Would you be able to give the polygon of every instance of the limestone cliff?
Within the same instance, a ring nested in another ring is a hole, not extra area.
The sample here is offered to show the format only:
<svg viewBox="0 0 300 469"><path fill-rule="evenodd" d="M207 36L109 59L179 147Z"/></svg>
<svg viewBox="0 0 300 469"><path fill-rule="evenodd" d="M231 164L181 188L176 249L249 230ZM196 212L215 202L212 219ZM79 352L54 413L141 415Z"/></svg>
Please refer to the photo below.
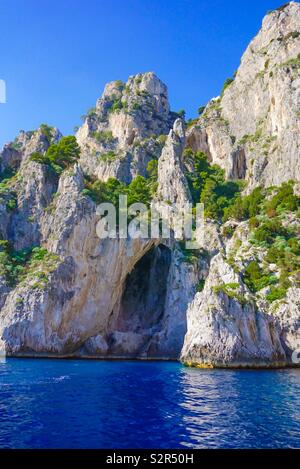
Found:
<svg viewBox="0 0 300 469"><path fill-rule="evenodd" d="M10 355L35 355L155 358L180 359L187 364L207 367L254 366L279 366L291 364L291 355L300 342L300 240L299 106L300 4L292 2L266 15L260 31L247 48L233 82L227 84L220 97L211 100L198 120L186 125L176 113L170 111L167 88L152 72L129 77L127 83L115 81L108 84L95 107L89 110L75 137L63 137L57 129L42 124L36 131L21 132L14 141L4 146L0 154L0 345ZM204 202L206 212L202 249L189 250L171 233L171 238L122 238L117 235L111 239L100 239L96 233L100 216L96 206L103 201L116 203L123 191L131 201L143 201L149 209L151 200L183 206L187 203Z"/></svg>
<svg viewBox="0 0 300 469"><path fill-rule="evenodd" d="M300 154L299 150L300 140L300 79L299 75L300 63L300 5L297 1L290 3L267 14L257 35L250 43L232 80L227 80L221 96L212 100L206 107L202 115L187 131L187 140L194 150L201 150L208 154L212 162L221 165L231 178L245 178L248 182L248 190L260 184L271 186L290 179L299 180Z"/></svg>
<svg viewBox="0 0 300 469"><path fill-rule="evenodd" d="M4 269L1 286L2 307L0 317L2 343L8 354L41 354L116 356L176 358L180 353L186 328L185 314L188 303L192 300L198 278L198 265L186 262L182 253L171 240L115 239L100 240L95 232L99 219L94 201L84 193L85 180L81 164L76 164L58 176L46 165L26 159L27 151L21 153L21 161L17 174L4 183L6 194L15 193L16 207L10 210L5 205L3 218L7 226L2 235L16 252L30 250L32 246L41 245L48 253L38 262L27 261L28 272L18 277L17 284ZM172 131L164 154L173 153L177 143L172 141ZM10 256L3 247L2 255ZM31 138L36 139L36 132ZM18 230L23 229L23 236Z"/></svg>
<svg viewBox="0 0 300 469"><path fill-rule="evenodd" d="M87 113L83 126L77 131L77 139L81 148L81 155L80 162L85 172L96 176L101 179L106 180L110 177L115 177L127 183L138 174L145 176L147 163L154 157L158 157L161 152L165 136L169 131L175 119L175 113L170 113L167 88L152 72L129 77L127 83L116 81L107 84L101 98L97 101L96 106Z"/></svg>

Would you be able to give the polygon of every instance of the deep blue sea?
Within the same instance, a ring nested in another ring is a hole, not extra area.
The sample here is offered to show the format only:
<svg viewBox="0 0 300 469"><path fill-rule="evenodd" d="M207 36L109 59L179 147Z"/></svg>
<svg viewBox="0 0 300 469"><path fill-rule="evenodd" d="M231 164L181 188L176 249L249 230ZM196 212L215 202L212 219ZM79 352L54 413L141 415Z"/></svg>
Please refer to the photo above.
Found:
<svg viewBox="0 0 300 469"><path fill-rule="evenodd" d="M9 359L4 363L0 363L0 448L211 448L263 448L300 447L300 370L242 370L238 371L189 369L173 362L154 362L32 359Z"/></svg>

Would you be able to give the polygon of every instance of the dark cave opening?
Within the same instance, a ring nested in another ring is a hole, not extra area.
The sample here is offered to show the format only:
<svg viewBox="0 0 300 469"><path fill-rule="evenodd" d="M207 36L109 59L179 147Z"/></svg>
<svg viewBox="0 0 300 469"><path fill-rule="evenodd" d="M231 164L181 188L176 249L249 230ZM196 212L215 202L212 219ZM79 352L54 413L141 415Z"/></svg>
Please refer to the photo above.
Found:
<svg viewBox="0 0 300 469"><path fill-rule="evenodd" d="M158 326L163 316L167 289L167 282L171 261L171 252L169 248L161 244L147 252L137 263L126 279L119 312L118 330L123 331L141 332Z"/></svg>

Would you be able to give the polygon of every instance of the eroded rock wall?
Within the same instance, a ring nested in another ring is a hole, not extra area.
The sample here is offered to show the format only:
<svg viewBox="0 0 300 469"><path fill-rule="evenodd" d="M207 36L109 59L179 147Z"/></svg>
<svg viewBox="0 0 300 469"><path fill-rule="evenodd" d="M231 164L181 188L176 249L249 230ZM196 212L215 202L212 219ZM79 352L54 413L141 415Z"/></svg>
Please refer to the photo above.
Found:
<svg viewBox="0 0 300 469"><path fill-rule="evenodd" d="M89 111L76 135L81 151L79 162L57 173L47 164L31 160L34 153L45 155L50 145L57 143L62 137L58 130L44 125L34 132L21 132L16 140L2 148L0 163L1 186L0 195L0 253L2 261L0 272L0 346L10 355L34 355L118 357L181 359L184 363L201 367L260 366L291 365L291 353L298 347L300 336L300 304L297 272L289 272L290 283L285 297L272 302L267 300L268 286L254 293L245 285L244 272L253 259L263 266L266 249L251 242L251 231L248 221L230 221L222 227L219 221L205 219L203 248L190 252L172 235L171 239L155 238L100 239L97 234L98 216L95 203L86 189L87 181L105 181L113 176L127 185L138 175L148 177L147 164L156 159L158 171L155 201L183 206L192 200L186 175L195 169L182 159L185 147L205 152L211 162L224 167L228 178L246 179L248 192L257 185L270 186L292 178L299 181L299 94L300 6L293 2L267 15L260 31L247 48L234 80L223 93L208 104L199 120L186 130L183 121L170 111L166 86L151 72L129 77L127 84L117 81L109 83L94 108ZM39 247L42 260L27 264L18 282L13 282L14 256L23 256L35 246ZM298 215L281 213L282 222L296 230L299 222ZM271 265L272 275L279 279L280 273L276 265Z"/></svg>
<svg viewBox="0 0 300 469"><path fill-rule="evenodd" d="M245 178L248 182L247 191L260 184L270 186L279 184L290 179L300 180L299 139L300 131L300 79L299 75L300 63L300 3L292 2L267 14L264 19L260 31L247 47L233 81L224 91L222 95L209 103L197 122L187 132L187 142L195 150L203 151L208 154L212 162L221 165L226 171L228 176L234 178Z"/></svg>

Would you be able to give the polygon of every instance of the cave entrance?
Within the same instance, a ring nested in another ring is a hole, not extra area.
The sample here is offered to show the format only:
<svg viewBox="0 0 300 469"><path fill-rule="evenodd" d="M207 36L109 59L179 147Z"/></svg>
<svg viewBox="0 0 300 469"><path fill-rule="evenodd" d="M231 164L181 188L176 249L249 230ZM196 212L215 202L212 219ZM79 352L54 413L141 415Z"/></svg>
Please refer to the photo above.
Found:
<svg viewBox="0 0 300 469"><path fill-rule="evenodd" d="M137 263L133 270L127 276L120 305L118 325L117 329L120 331L130 331L138 333L152 329L157 330L164 313L164 309L167 290L167 282L171 261L171 252L169 248L161 244L148 251Z"/></svg>

